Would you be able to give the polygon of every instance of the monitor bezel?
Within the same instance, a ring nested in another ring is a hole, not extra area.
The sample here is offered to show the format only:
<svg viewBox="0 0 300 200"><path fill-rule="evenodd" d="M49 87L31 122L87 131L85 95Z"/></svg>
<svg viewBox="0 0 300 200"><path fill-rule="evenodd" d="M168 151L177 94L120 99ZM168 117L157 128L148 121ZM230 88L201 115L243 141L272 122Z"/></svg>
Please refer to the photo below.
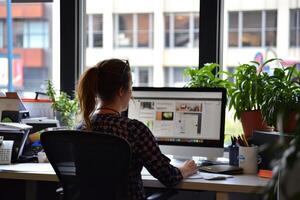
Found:
<svg viewBox="0 0 300 200"><path fill-rule="evenodd" d="M221 101L221 109L220 130L220 139L218 140L209 140L205 139L203 143L199 143L179 142L161 141L157 140L157 141L159 145L176 146L186 146L201 147L205 147L222 148L224 147L225 127L225 121L226 99L226 89L221 87L213 88L202 87L196 88L185 88L165 87L133 87L132 90L132 97L134 100L134 93L137 92L168 92L219 92L222 94ZM128 108L123 114L125 115L123 116L128 116Z"/></svg>

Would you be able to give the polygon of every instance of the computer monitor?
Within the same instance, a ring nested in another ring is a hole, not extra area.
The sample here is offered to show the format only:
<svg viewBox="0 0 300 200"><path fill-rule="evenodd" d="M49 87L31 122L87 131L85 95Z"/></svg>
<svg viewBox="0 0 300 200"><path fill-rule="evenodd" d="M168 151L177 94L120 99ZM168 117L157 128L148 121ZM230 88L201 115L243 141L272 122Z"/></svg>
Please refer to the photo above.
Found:
<svg viewBox="0 0 300 200"><path fill-rule="evenodd" d="M173 155L179 158L190 158L194 156L201 157L206 157L210 159L223 156L224 134L225 111L226 97L226 89L222 88L161 88L137 87L133 89L133 99L129 101L128 110L128 117L132 119L137 119L143 122L151 130L157 141L161 150L165 154Z"/></svg>

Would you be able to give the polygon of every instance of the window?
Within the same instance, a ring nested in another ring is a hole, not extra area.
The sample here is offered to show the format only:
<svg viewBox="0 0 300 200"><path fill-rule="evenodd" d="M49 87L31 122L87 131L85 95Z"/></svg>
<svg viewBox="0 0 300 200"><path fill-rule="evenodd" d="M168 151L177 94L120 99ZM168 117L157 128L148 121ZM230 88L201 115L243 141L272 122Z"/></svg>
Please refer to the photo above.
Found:
<svg viewBox="0 0 300 200"><path fill-rule="evenodd" d="M199 13L171 13L165 15L165 46L173 48L174 47L198 47L199 41Z"/></svg>
<svg viewBox="0 0 300 200"><path fill-rule="evenodd" d="M132 74L133 82L133 86L138 87L143 87L152 86L153 78L153 71L152 67L132 67Z"/></svg>
<svg viewBox="0 0 300 200"><path fill-rule="evenodd" d="M90 47L103 47L103 35L102 31L103 29L103 25L102 14L92 14L87 16L87 23L86 21L87 29L87 46Z"/></svg>
<svg viewBox="0 0 300 200"><path fill-rule="evenodd" d="M23 44L23 48L48 48L49 46L49 34L48 36L49 31L49 27L48 22L44 21L24 21L24 27Z"/></svg>
<svg viewBox="0 0 300 200"><path fill-rule="evenodd" d="M24 32L24 25L23 21L19 20L14 20L13 25L13 34L14 38L13 36L14 46L16 48L23 48L24 43L24 39L23 34L25 37Z"/></svg>
<svg viewBox="0 0 300 200"><path fill-rule="evenodd" d="M12 70L12 80L9 80L7 51L8 41L7 32L6 15L0 13L0 63L2 63L0 66L0 90L7 91L10 89L18 92L20 96L27 96L34 97L34 92L37 91L45 92L46 80L52 80L56 88L59 88L59 82L60 78L59 73L59 62L60 58L58 49L60 48L59 43L57 43L60 33L59 29L60 25L59 16L59 1L52 1L54 2L38 3L20 3L18 2L12 3L12 30L13 35ZM6 1L0 3L0 9L6 11ZM13 88L9 87L9 83L12 83ZM54 17L56 19L55 23L52 23ZM55 47L55 52L51 49Z"/></svg>
<svg viewBox="0 0 300 200"><path fill-rule="evenodd" d="M184 76L184 70L187 68L183 67L166 67L164 68L165 78L165 87L182 87L189 81L189 77Z"/></svg>
<svg viewBox="0 0 300 200"><path fill-rule="evenodd" d="M114 57L117 58L128 59L133 71L133 86L147 86L162 87L166 84L164 66L178 66L183 67L198 66L200 61L199 52L199 43L204 44L199 36L199 32L206 30L201 34L206 35L213 31L215 34L217 31L201 28L201 20L208 20L209 23L216 22L213 17L204 18L200 16L200 0L189 0L190 3L180 1L157 4L147 0L140 0L132 4L131 0L113 0L109 1L101 0L83 0L83 6L85 7L83 15L86 20L82 21L89 24L83 24L82 36L89 35L79 44L87 45L83 47L82 61L83 66L79 69L80 73L102 60ZM91 45L92 36L91 31L92 24L91 20L95 15L102 16L102 29L103 45L100 49ZM214 60L210 58L218 51L214 50L211 54L206 48L201 57L203 61L210 60ZM219 3L219 0L201 0L203 7L209 7L212 11L211 2ZM165 45L166 37L171 37L168 41L170 45ZM215 45L210 46L216 49ZM178 87L182 86L178 83Z"/></svg>
<svg viewBox="0 0 300 200"><path fill-rule="evenodd" d="M43 21L24 19L26 20L15 19L13 22L13 33L14 47L17 48L48 48L49 46L49 25L47 21ZM5 45L6 47L6 42Z"/></svg>
<svg viewBox="0 0 300 200"><path fill-rule="evenodd" d="M146 47L152 48L153 28L153 15L151 14L146 13L140 14L116 14L115 17L115 31L116 29L115 38L115 46L118 47L132 47L136 48L141 47Z"/></svg>
<svg viewBox="0 0 300 200"><path fill-rule="evenodd" d="M290 12L290 36L289 43L291 47L299 47L300 45L300 9L291 9Z"/></svg>
<svg viewBox="0 0 300 200"><path fill-rule="evenodd" d="M232 11L228 12L229 23L228 24L228 47L262 47L266 46L271 47L276 46L277 26L277 11L271 10L261 11Z"/></svg>

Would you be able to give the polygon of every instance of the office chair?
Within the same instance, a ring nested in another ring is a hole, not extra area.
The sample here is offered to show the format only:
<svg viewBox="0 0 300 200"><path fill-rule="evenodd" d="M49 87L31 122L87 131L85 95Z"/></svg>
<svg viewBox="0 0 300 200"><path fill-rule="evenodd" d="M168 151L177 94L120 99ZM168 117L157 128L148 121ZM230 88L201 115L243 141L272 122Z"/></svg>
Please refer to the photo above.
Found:
<svg viewBox="0 0 300 200"><path fill-rule="evenodd" d="M41 134L41 142L49 161L54 169L59 179L62 187L56 191L60 194L59 198L64 200L99 199L108 199L112 200L127 199L128 183L128 172L131 156L131 151L129 143L124 139L120 137L108 134L82 131L66 130L58 131L46 131ZM177 190L169 189L162 192L156 192L151 194L146 198L149 200L164 200L176 194Z"/></svg>
<svg viewBox="0 0 300 200"><path fill-rule="evenodd" d="M63 199L68 200L87 199L91 200L96 199L113 199L111 200L127 199L128 183L128 172L131 155L131 150L128 142L120 137L107 134L79 131L64 130L62 131L49 131L41 134L41 141L46 154L59 179L63 189Z"/></svg>

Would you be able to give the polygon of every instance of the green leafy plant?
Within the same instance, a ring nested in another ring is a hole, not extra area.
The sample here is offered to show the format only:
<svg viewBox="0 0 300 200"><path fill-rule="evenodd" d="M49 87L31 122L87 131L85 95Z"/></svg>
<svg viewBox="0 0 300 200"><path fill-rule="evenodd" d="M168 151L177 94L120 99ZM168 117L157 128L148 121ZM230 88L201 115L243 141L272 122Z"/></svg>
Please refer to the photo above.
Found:
<svg viewBox="0 0 300 200"><path fill-rule="evenodd" d="M76 97L72 100L69 95L68 95L64 92L59 92L58 96L55 90L55 89L51 80L47 80L47 86L46 93L49 97L52 102L52 107L55 112L56 110L56 116L60 114L61 122L62 124L67 126L69 127L73 127L75 122L75 116L78 111L79 107L78 101Z"/></svg>
<svg viewBox="0 0 300 200"><path fill-rule="evenodd" d="M294 111L296 106L299 102L300 93L299 80L299 71L293 66L284 68L283 67L275 68L273 75L266 79L267 84L265 85L265 89L262 102L261 109L264 118L268 125L275 127L277 122L276 118L282 109L285 113L290 113Z"/></svg>
<svg viewBox="0 0 300 200"><path fill-rule="evenodd" d="M190 68L186 69L184 73L185 75L190 77L190 81L184 86L189 87L222 87L226 88L230 87L232 83L227 80L229 79L223 79L219 77L223 74L227 74L230 75L229 73L222 71L218 71L218 69L219 65L215 63L210 63L206 64L202 67L198 69L199 68Z"/></svg>
<svg viewBox="0 0 300 200"><path fill-rule="evenodd" d="M246 111L259 110L261 106L263 100L263 96L266 82L265 81L268 76L267 72L262 72L261 68L259 63L255 62L251 62L250 64L242 64L237 67L235 72L232 75L235 80L233 85L228 89L229 97L229 109L235 108L234 119L241 119L241 114ZM272 61L273 60L269 60L262 65L263 66Z"/></svg>

